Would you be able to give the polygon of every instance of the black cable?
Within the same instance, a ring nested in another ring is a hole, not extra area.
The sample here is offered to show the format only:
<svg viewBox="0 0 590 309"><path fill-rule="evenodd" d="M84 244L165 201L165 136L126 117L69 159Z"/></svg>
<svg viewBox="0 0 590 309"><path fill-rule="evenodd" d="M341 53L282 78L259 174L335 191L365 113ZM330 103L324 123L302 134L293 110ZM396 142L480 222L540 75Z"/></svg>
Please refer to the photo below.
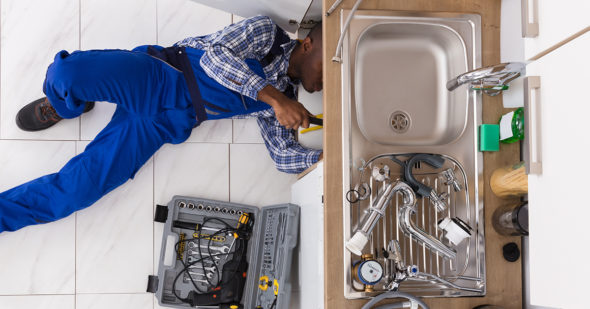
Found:
<svg viewBox="0 0 590 309"><path fill-rule="evenodd" d="M277 302L277 298L275 295L275 298L272 304L270 305L272 306L268 309L273 309L275 306Z"/></svg>
<svg viewBox="0 0 590 309"><path fill-rule="evenodd" d="M216 288L221 286L223 278L219 272L219 268L213 257L225 255L227 260L227 258L231 254L239 253L240 257L243 253L243 240L248 237L247 232L233 227L226 222L218 218L211 217L209 218L205 218L202 224L195 230L199 236L197 239L199 254L201 258L192 262L185 264L181 256L179 260L183 266L183 269L178 273L173 282L172 289L175 296L180 300L187 303L189 302L188 298L181 298L176 292L176 284L179 278L184 272L188 272L189 267L197 263L201 262L202 268L204 274L206 273L204 264L202 261L207 259L211 259L217 274L217 282L214 286L206 275L204 277L209 285L207 290ZM237 239L234 234L235 251L228 251L227 253L211 254L211 240L216 236L223 233L227 233L228 232L235 233L239 236ZM202 228L208 221L217 221L226 226L226 228L222 228L209 236L207 247L208 256L203 256L201 248ZM189 278L195 289L200 294L209 292L207 291L203 291L198 287L190 274L189 273ZM194 236L190 239L179 240L175 245L175 251L178 252L178 247L180 243L195 240Z"/></svg>
<svg viewBox="0 0 590 309"><path fill-rule="evenodd" d="M225 229L221 229L214 233L215 234L210 235L209 240L207 244L207 252L210 257L211 255L211 249L210 247L212 238L217 235L221 234L223 232L231 232L235 233L239 230L233 227L226 222L218 218L214 217L206 217L203 222L197 230L201 236L202 232L202 227L204 227L207 222L213 221L217 221L221 223L227 227ZM213 289L219 287L222 281L222 277L219 271L218 265L214 261L213 265L217 275L217 282L213 288ZM197 241L198 243L198 250L201 257L203 256L201 248L201 237L199 237ZM214 286L212 283L207 276L204 276L205 279L210 286ZM201 263L203 273L206 273L204 264ZM234 242L238 241L237 240L234 235ZM228 251L226 258L230 255ZM201 292L200 290L197 291Z"/></svg>

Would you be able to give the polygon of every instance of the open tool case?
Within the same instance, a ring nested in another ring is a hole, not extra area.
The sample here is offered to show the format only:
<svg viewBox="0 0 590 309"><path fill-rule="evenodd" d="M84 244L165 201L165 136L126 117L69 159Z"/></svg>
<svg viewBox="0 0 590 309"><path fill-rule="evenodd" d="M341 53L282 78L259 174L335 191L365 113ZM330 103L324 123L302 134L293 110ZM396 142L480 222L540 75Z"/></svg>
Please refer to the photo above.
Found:
<svg viewBox="0 0 590 309"><path fill-rule="evenodd" d="M254 308L269 309L288 308L291 288L289 279L293 250L297 243L300 207L292 204L283 204L259 208L251 206L192 197L176 196L165 206L157 206L155 221L165 223L159 266L157 276L149 276L148 291L154 293L161 306L176 308ZM250 229L246 250L236 244L235 236L245 242L245 238L236 233L219 231L229 226L244 231ZM222 286L215 288L218 276L222 276ZM239 263L242 250L247 265ZM178 297L196 300L192 302L181 301ZM196 293L195 285L201 290L207 294ZM219 273L214 267L212 260L215 260ZM233 298L229 303L224 301Z"/></svg>

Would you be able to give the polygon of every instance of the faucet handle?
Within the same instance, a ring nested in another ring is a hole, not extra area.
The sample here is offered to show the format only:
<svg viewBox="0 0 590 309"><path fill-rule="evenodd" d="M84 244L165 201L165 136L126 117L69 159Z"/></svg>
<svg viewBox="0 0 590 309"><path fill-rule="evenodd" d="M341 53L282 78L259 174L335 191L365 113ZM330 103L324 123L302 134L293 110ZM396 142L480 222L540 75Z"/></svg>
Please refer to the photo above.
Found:
<svg viewBox="0 0 590 309"><path fill-rule="evenodd" d="M459 183L454 172L453 172L452 168L448 168L442 172L442 174L445 178L446 179L445 184L448 185L452 185L455 192L457 192L461 191L462 187Z"/></svg>
<svg viewBox="0 0 590 309"><path fill-rule="evenodd" d="M446 210L447 206L446 201L449 195L445 192L438 194L437 193L433 188L430 193L430 203L435 207L438 212L442 212Z"/></svg>

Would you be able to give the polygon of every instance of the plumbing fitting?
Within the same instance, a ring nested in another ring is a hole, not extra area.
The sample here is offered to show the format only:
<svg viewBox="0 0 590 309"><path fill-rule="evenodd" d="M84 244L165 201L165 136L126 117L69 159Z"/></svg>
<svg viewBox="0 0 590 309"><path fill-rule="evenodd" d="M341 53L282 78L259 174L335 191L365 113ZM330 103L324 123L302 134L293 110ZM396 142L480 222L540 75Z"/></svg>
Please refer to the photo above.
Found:
<svg viewBox="0 0 590 309"><path fill-rule="evenodd" d="M388 165L383 164L379 164L375 166L374 165L372 172L372 177L378 182L382 182L386 180L390 179L390 169Z"/></svg>
<svg viewBox="0 0 590 309"><path fill-rule="evenodd" d="M458 192L462 190L462 186L459 183L457 178L456 177L452 168L448 168L442 172L442 174L445 178L446 179L445 183L446 185L450 185L452 186L454 191Z"/></svg>
<svg viewBox="0 0 590 309"><path fill-rule="evenodd" d="M386 267L388 271L386 278L389 281L385 284L385 288L391 291L396 291L401 283L410 277L415 277L418 272L418 267L415 265L406 266L401 256L401 252L398 240L391 240L388 244L386 254L387 252L387 262Z"/></svg>
<svg viewBox="0 0 590 309"><path fill-rule="evenodd" d="M446 210L447 206L445 201L448 197L445 192L439 195L436 191L422 183L418 182L413 175L412 169L415 163L420 162L424 162L433 167L434 168L441 168L445 162L444 158L438 155L430 154L416 154L407 161L404 168L404 178L419 196L424 197L430 197L430 202L436 209L439 212Z"/></svg>
<svg viewBox="0 0 590 309"><path fill-rule="evenodd" d="M458 218L449 218L447 217L439 221L438 226L441 230L445 231L445 237L455 246L462 242L465 239L471 237L472 230L470 226L462 220Z"/></svg>
<svg viewBox="0 0 590 309"><path fill-rule="evenodd" d="M385 210L396 192L402 192L403 196L403 203L402 208L407 207L413 207L416 202L416 197L410 186L405 183L400 181L393 183L388 183L384 180L383 185L383 190L380 191L376 199L363 220L359 228L350 240L346 241L346 248L353 253L359 256L362 254L362 250L368 242L368 237L379 220L385 214Z"/></svg>
<svg viewBox="0 0 590 309"><path fill-rule="evenodd" d="M426 232L415 224L411 219L415 212L416 212L415 205L410 206L402 206L399 211L398 220L401 229L403 233L434 251L438 252L445 257L449 259L454 260L457 254L455 250L445 245L439 240Z"/></svg>

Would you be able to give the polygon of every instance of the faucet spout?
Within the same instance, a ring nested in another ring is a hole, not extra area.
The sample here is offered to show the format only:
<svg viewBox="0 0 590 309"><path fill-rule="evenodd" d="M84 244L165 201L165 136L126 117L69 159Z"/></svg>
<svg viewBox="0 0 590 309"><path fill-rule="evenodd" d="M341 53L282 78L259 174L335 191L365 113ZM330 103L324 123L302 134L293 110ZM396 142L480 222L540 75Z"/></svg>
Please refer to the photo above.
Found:
<svg viewBox="0 0 590 309"><path fill-rule="evenodd" d="M473 89L482 90L487 94L491 96L494 96L498 94L503 90L507 89L506 85L511 81L522 75L525 75L526 63L518 62L512 62L508 63L503 63L491 66L481 68L468 72L462 74L453 79L449 80L446 85L447 89L451 92L463 84L470 83Z"/></svg>
<svg viewBox="0 0 590 309"><path fill-rule="evenodd" d="M409 236L433 250L437 252L450 259L455 259L456 255L456 251L450 248L437 239L420 228L411 220L411 216L416 212L415 205L410 206L405 206L401 208L399 212L398 219L401 228L404 233Z"/></svg>

